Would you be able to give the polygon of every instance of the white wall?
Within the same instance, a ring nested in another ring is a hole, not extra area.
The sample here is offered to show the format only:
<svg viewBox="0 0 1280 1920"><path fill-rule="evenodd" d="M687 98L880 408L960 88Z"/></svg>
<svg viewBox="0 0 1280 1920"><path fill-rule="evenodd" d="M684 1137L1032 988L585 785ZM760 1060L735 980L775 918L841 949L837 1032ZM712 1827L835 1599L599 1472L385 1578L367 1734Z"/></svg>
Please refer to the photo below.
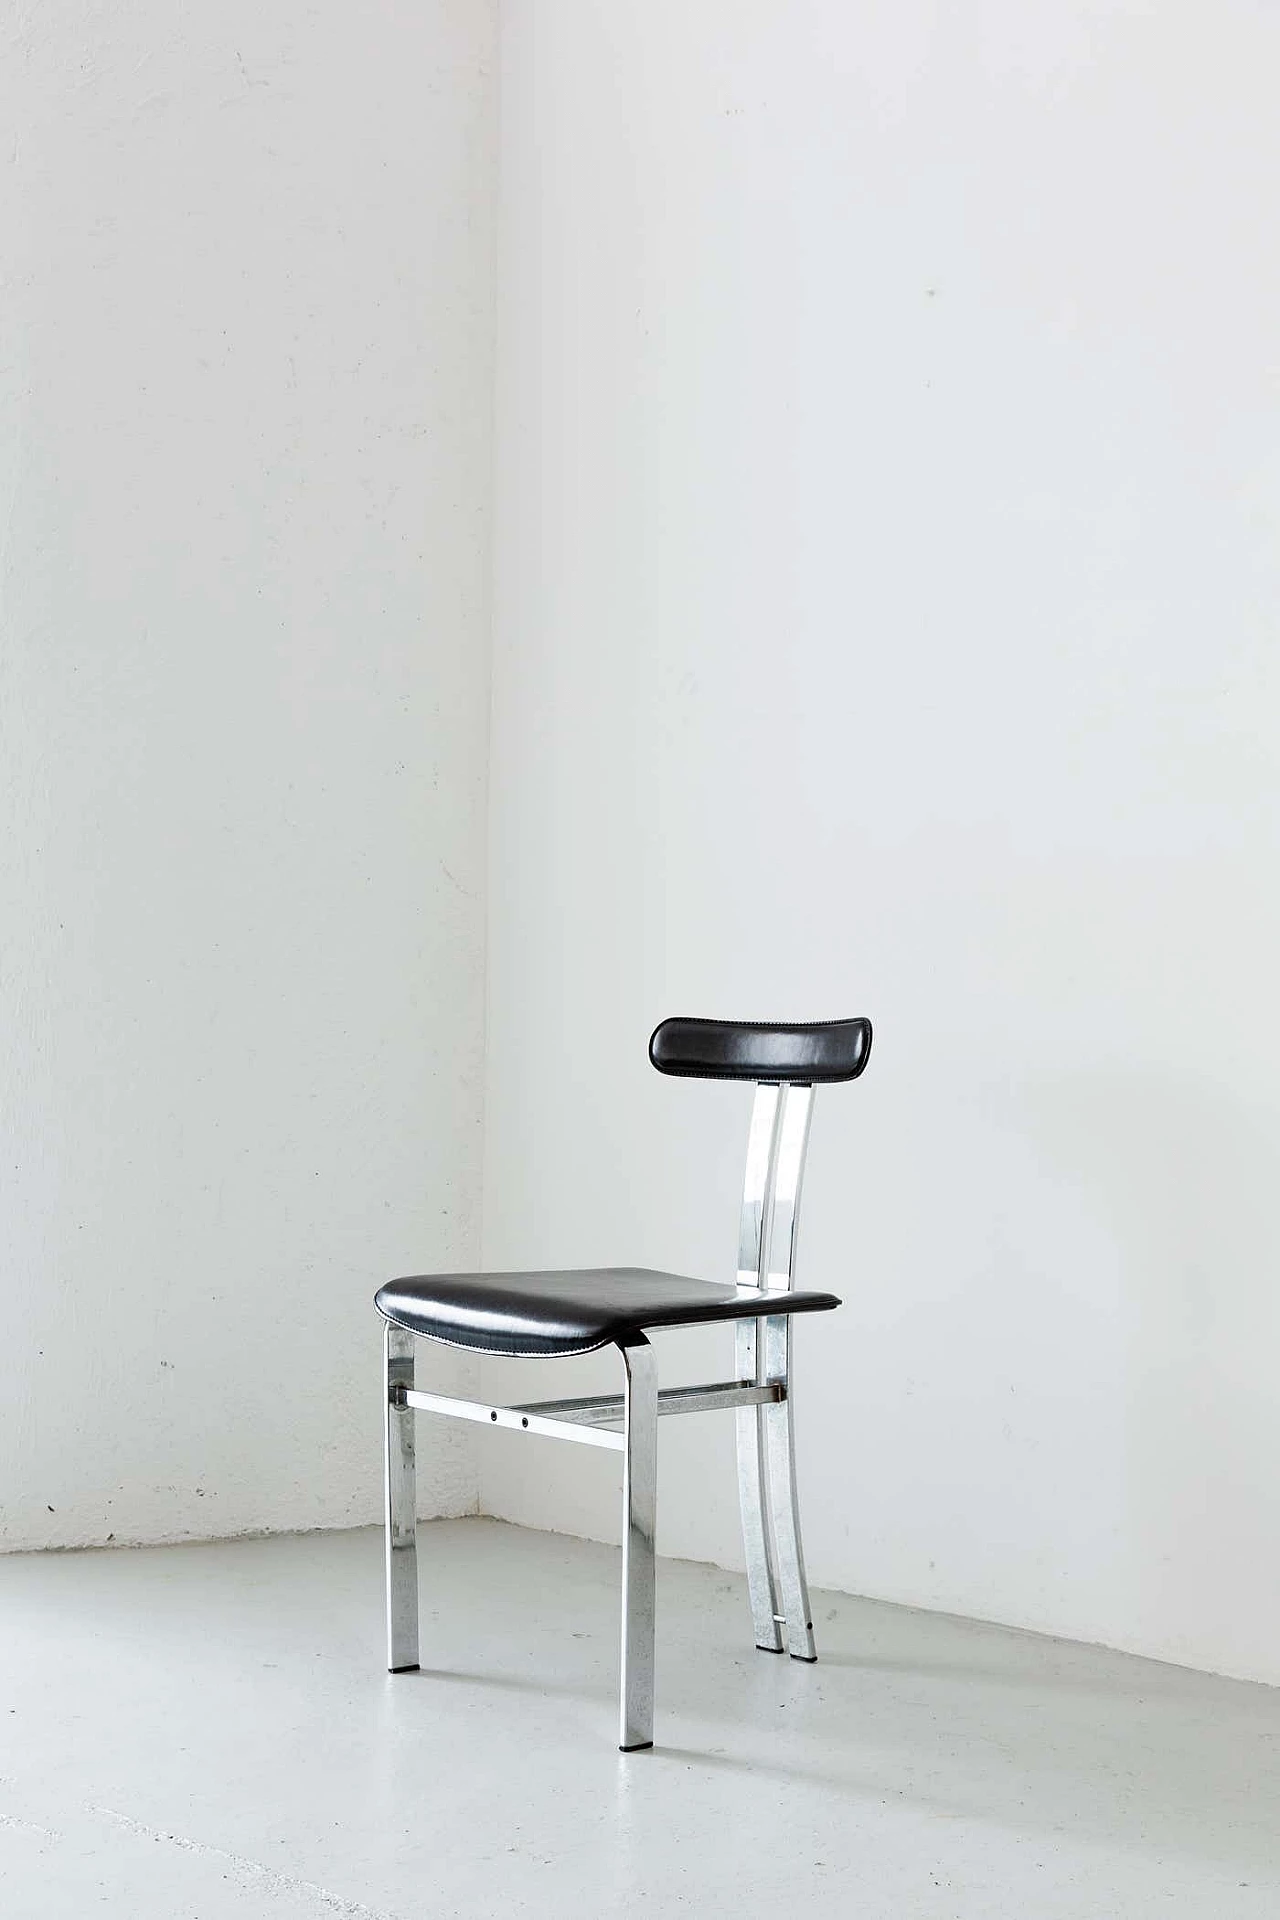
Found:
<svg viewBox="0 0 1280 1920"><path fill-rule="evenodd" d="M1258 7L786 5L547 3L504 10L486 1255L494 1263L632 1259L722 1274L731 1262L746 1094L657 1080L643 1042L662 1013L872 1014L878 1045L865 1081L819 1098L804 1246L807 1277L846 1294L843 1314L801 1328L801 1457L814 1579L1278 1680L1277 1320L1276 743L1277 463L1276 18ZM372 1286L386 1273L478 1255L495 104L489 4L173 12L147 1L122 13L26 14L5 42L0 411L0 1263L7 1387L0 1399L0 1542L11 1547L340 1523L374 1514ZM481 1436L487 1509L608 1537L615 1530L616 1462ZM737 1562L729 1422L664 1428L662 1547ZM423 1451L424 1511L475 1504L470 1436L442 1428ZM725 1369L724 1334L666 1337L667 1378ZM529 1371L529 1394L613 1375L606 1358Z"/></svg>
<svg viewBox="0 0 1280 1920"><path fill-rule="evenodd" d="M843 1313L800 1328L800 1450L811 1572L818 1581L1280 1681L1280 1393L1277 812L1280 259L1273 216L1280 185L1280 15L1258 6L876 2L547 4L506 10L502 59L498 472L486 1254L494 1265L628 1259L723 1275L732 1259L746 1094L657 1080L644 1061L649 1026L669 1011L785 1017L870 1013L879 1031L866 1079L818 1097L804 1251L805 1278L846 1296ZM738 1564L729 1422L680 1422L664 1430L661 1548ZM514 1518L611 1537L617 1463L490 1440L482 1503ZM670 1378L728 1364L723 1335L665 1341Z"/></svg>
<svg viewBox="0 0 1280 1920"><path fill-rule="evenodd" d="M206 1534L373 1519L379 1475L374 1284L394 1271L475 1258L479 1202L494 111L491 6L474 0L345 8L299 4L178 9L144 0L125 8L24 9L5 28L0 331L0 809L0 1268L5 1386L0 1396L0 1542L13 1546ZM457 1512L475 1501L466 1442L450 1434L424 1455L424 1506Z"/></svg>

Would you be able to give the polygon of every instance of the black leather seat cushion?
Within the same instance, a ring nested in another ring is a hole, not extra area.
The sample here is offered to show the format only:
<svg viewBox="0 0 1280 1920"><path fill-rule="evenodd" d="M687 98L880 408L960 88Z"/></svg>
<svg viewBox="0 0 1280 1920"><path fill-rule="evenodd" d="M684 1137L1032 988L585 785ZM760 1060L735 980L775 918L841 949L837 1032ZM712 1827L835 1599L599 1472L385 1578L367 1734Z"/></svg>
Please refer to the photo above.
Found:
<svg viewBox="0 0 1280 1920"><path fill-rule="evenodd" d="M461 1348L520 1356L579 1355L611 1343L623 1344L650 1329L771 1314L829 1310L841 1304L835 1296L818 1292L766 1292L633 1267L560 1271L414 1276L391 1281L378 1291L375 1302L383 1317L415 1334Z"/></svg>

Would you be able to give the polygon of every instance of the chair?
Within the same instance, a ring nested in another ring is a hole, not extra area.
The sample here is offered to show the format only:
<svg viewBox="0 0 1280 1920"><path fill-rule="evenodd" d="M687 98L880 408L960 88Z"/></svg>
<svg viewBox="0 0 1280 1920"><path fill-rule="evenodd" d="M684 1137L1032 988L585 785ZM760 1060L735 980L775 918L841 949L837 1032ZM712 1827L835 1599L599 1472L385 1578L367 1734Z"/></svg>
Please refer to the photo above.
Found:
<svg viewBox="0 0 1280 1920"><path fill-rule="evenodd" d="M793 1289L798 1212L815 1086L857 1078L870 1055L871 1025L865 1018L814 1024L765 1024L674 1018L661 1023L650 1039L650 1061L662 1074L757 1083L748 1142L736 1285L635 1268L418 1276L391 1281L375 1295L385 1326L386 1579L388 1666L395 1673L418 1668L414 1415L424 1411L611 1449L623 1455L623 1579L620 1750L648 1749L653 1742L657 1421L662 1416L735 1408L739 1490L755 1643L763 1652L783 1652L782 1627L792 1659L816 1660L799 1525L792 1430L791 1329L794 1315L838 1307L835 1295ZM621 1351L623 1393L498 1407L417 1389L413 1345L418 1337L473 1351L514 1356L576 1356L613 1343ZM735 1322L736 1366L732 1381L659 1390L650 1330L714 1321Z"/></svg>

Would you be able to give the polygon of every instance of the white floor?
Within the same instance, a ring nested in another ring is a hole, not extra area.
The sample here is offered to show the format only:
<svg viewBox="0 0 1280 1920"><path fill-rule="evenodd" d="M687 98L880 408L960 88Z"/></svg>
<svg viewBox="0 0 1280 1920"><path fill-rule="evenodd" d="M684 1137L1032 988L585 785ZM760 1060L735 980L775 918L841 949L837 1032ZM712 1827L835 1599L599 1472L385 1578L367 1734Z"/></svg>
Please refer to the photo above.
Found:
<svg viewBox="0 0 1280 1920"><path fill-rule="evenodd" d="M380 1541L369 1531L176 1548L0 1558L0 1912L9 1920L115 1915L134 1920L328 1920L714 1915L1127 1920L1153 1915L1216 1920L1280 1915L1280 1693L1084 1648L833 1595L816 1596L821 1663L813 1668L752 1652L742 1581L699 1565L661 1562L657 1748L623 1757L614 1748L616 1554L597 1546L479 1520L422 1528L426 1671L392 1679L380 1666Z"/></svg>

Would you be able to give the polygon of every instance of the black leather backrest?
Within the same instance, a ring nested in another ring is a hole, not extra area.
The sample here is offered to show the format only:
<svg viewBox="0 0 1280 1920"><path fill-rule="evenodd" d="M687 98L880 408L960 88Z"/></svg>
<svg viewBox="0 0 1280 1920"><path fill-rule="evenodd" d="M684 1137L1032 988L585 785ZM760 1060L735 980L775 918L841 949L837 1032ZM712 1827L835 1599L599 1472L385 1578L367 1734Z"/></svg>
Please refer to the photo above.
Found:
<svg viewBox="0 0 1280 1920"><path fill-rule="evenodd" d="M864 1071L872 1040L871 1022L864 1018L806 1024L741 1022L675 1017L664 1021L655 1029L649 1044L649 1059L660 1072L680 1076L807 1085L851 1080Z"/></svg>

